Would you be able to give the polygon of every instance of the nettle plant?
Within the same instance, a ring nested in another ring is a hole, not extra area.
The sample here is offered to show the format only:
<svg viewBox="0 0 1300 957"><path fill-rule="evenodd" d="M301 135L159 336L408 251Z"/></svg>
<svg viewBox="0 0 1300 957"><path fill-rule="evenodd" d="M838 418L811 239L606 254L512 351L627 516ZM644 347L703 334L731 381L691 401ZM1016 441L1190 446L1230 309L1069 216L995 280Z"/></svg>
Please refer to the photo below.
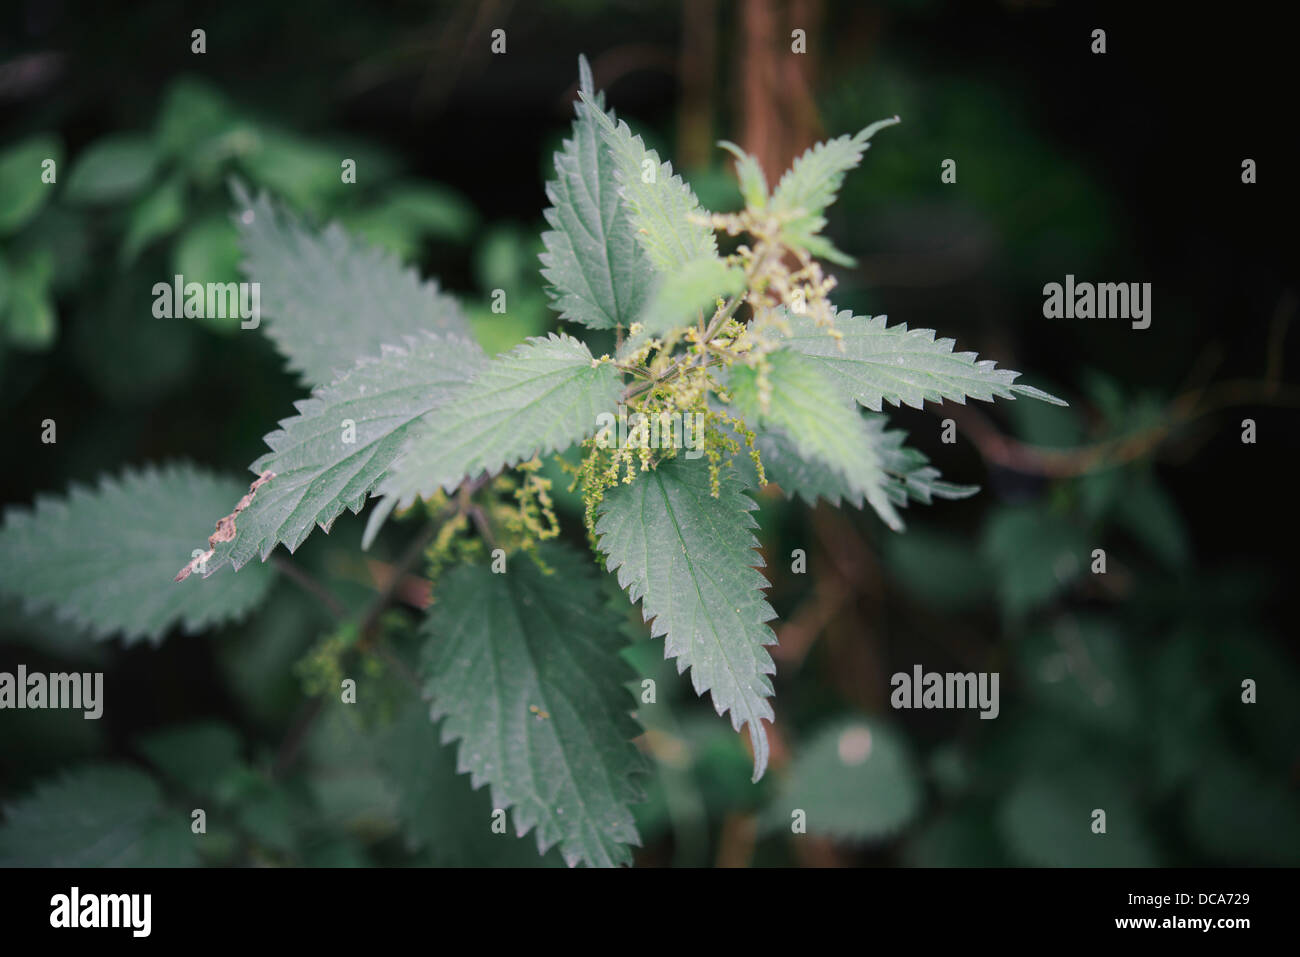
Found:
<svg viewBox="0 0 1300 957"><path fill-rule="evenodd" d="M335 226L315 234L267 199L236 190L247 273L261 285L265 333L316 391L270 434L249 488L184 465L145 470L9 515L1 539L6 563L23 562L27 597L101 633L157 639L175 623L193 631L245 613L264 597L276 546L295 551L311 533L378 496L362 541L367 547L389 518L418 514L429 519L409 550L433 581L432 600L418 630L423 651L417 685L445 742L458 742L458 769L510 814L519 836L534 829L541 853L556 845L568 864L626 864L639 841L632 812L646 764L636 744L635 708L654 701L620 655L627 641L605 596L600 567L610 571L677 666L751 744L755 782L768 766L774 641L750 493L768 482L808 501L871 507L890 528L901 531L900 506L974 494L976 488L947 483L880 413L885 403L1026 397L1061 402L930 332L834 309L834 281L819 262L850 263L821 233L842 181L890 118L809 149L771 190L756 160L730 143L745 208L725 216L704 211L689 186L602 103L584 59L572 135L556 155L541 268L560 319L613 348L607 353L566 332L533 339L493 359L482 353L453 299ZM381 613L396 586L316 654L314 691L338 695L347 649L373 650L392 620ZM542 459L568 450L565 478L582 497L592 556L563 541ZM225 511L203 549L200 528ZM202 581L228 565L243 572ZM719 252L719 232L734 251Z"/></svg>

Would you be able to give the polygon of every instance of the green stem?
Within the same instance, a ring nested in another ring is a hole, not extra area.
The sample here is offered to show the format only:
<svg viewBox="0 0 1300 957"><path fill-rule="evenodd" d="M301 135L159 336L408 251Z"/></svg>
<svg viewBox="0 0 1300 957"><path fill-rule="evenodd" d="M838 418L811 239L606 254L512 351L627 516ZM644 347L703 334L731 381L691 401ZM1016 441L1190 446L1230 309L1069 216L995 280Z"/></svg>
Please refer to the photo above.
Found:
<svg viewBox="0 0 1300 957"><path fill-rule="evenodd" d="M691 366L696 354L688 354L679 357L670 367L657 377L651 378L648 382L629 387L624 393L622 398L624 402L643 394L656 386L673 380ZM717 332L736 312L746 293L740 293L733 297L722 310L715 315L701 337L701 343L705 345L715 336ZM705 367L710 364L706 358Z"/></svg>

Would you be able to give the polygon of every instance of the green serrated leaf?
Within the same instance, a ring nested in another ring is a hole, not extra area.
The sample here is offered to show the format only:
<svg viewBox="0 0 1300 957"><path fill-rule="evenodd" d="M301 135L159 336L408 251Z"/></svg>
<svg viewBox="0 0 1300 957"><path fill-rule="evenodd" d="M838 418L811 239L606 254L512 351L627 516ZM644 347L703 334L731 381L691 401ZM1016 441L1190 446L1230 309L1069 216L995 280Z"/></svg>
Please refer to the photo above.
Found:
<svg viewBox="0 0 1300 957"><path fill-rule="evenodd" d="M647 149L641 137L633 135L626 122L613 120L594 99L580 90L579 95L588 106L614 159L616 179L633 226L654 267L661 272L669 272L695 259L716 257L716 238L708 225L690 220L707 215L689 186L673 172L671 164L660 160L655 150Z"/></svg>
<svg viewBox="0 0 1300 957"><path fill-rule="evenodd" d="M847 268L854 268L857 264L857 260L841 251L829 240L822 235L804 237L800 243L807 252L814 256Z"/></svg>
<svg viewBox="0 0 1300 957"><path fill-rule="evenodd" d="M29 796L6 806L0 831L0 867L81 867L190 866L197 862L186 811L164 808L158 786L146 775L129 767L92 765L65 772L60 777L39 784Z"/></svg>
<svg viewBox="0 0 1300 957"><path fill-rule="evenodd" d="M732 142L723 140L718 143L720 147L732 153L736 160L736 172L743 200L746 207L756 210L765 208L768 198L768 189L765 175L756 158Z"/></svg>
<svg viewBox="0 0 1300 957"><path fill-rule="evenodd" d="M265 437L271 451L249 466L256 475L272 470L276 476L262 487L238 518L235 539L217 545L205 568L209 576L229 561L237 570L254 558L265 560L279 543L293 553L317 526L327 532L346 508L356 514L390 468L418 419L447 400L485 361L482 350L469 339L425 334L408 339L402 346L385 346L378 357L364 358L331 385L317 390L311 398L297 402L298 415L281 421L279 430Z"/></svg>
<svg viewBox="0 0 1300 957"><path fill-rule="evenodd" d="M745 287L745 273L740 267L727 265L725 261L715 256L690 261L674 271L659 278L644 311L637 319L643 324L642 334L629 339L625 349L649 337L660 336L680 327L693 324L701 313L707 318L712 316L718 298L738 295Z"/></svg>
<svg viewBox="0 0 1300 957"><path fill-rule="evenodd" d="M195 577L177 584L172 577L213 530L214 516L226 515L248 488L237 479L212 474L185 463L127 471L119 478L104 477L95 490L73 484L67 497L38 496L34 510L10 506L0 533L0 592L23 598L29 609L51 608L62 620L73 622L100 639L120 632L128 643L144 638L156 643L175 625L190 634L242 617L262 601L273 578L270 567L260 566L207 583Z"/></svg>
<svg viewBox="0 0 1300 957"><path fill-rule="evenodd" d="M597 364L585 344L568 336L552 334L546 338L537 337L486 364L476 378L421 421L379 491L386 499L373 513L364 541L367 545L394 506L404 507L417 497L429 496L441 488L451 491L463 480L563 449L594 434L599 413L615 410L622 387L621 376L611 364Z"/></svg>
<svg viewBox="0 0 1300 957"><path fill-rule="evenodd" d="M872 124L852 136L845 135L813 146L794 161L790 170L785 173L772 194L769 206L770 212L784 220L782 231L784 238L793 245L806 247L809 240L825 226L824 210L834 202L846 173L859 164L872 136L880 129L901 122L896 116Z"/></svg>
<svg viewBox="0 0 1300 957"><path fill-rule="evenodd" d="M905 506L910 500L929 505L936 499L959 500L978 494L979 486L957 484L941 480L939 470L930 465L928 455L904 445L907 433L901 430L887 430L888 419L883 415L865 414L865 420L872 443L879 456L885 476L885 492L896 506Z"/></svg>
<svg viewBox="0 0 1300 957"><path fill-rule="evenodd" d="M550 206L544 216L552 228L541 236L546 250L540 257L552 308L560 312L563 319L598 329L630 325L639 314L646 299L651 269L615 183L614 158L602 141L593 111L603 113L603 98L594 93L589 65L580 57L580 91L589 99L577 101L573 135L554 156L557 178L545 185Z"/></svg>
<svg viewBox="0 0 1300 957"><path fill-rule="evenodd" d="M459 740L459 770L469 772L475 788L488 781L495 807L511 809L516 831L520 836L535 828L540 853L557 844L568 865L609 866L631 862L627 844L640 844L629 806L640 798L633 776L643 768L643 760L629 740L639 732L629 713L634 702L623 685L631 673L617 656L623 641L604 621L596 577L588 560L568 547L548 545L538 550L549 574L525 555L514 556L505 574L495 574L483 566L460 566L441 581L436 602L420 632L427 638L425 671L434 720L443 719L443 741Z"/></svg>
<svg viewBox="0 0 1300 957"><path fill-rule="evenodd" d="M922 787L907 741L893 729L877 721L858 718L838 721L816 733L802 746L777 795L762 815L762 823L769 832L790 827L795 811L801 811L808 832L846 841L868 841L894 835L914 818L921 804Z"/></svg>
<svg viewBox="0 0 1300 957"><path fill-rule="evenodd" d="M490 828L494 808L491 796L484 790L473 790L468 776L457 773L455 744L441 744L438 727L430 719L428 705L414 700L377 738L374 745L375 759L391 783L397 798L397 810L408 850L426 852L436 865L450 867L531 867L564 866L556 848L539 857L536 843L515 835L496 833Z"/></svg>
<svg viewBox="0 0 1300 957"><path fill-rule="evenodd" d="M664 657L677 659L679 673L689 667L696 694L710 691L718 714L729 712L736 731L747 725L753 749L755 782L763 775L768 759L768 741L761 721L774 717L768 698L773 692L769 676L776 668L765 646L777 641L767 622L776 616L762 593L769 584L757 568L762 567L750 513L756 507L733 477L721 479L718 498L712 495L706 461L678 459L663 463L630 484L609 489L604 498L596 528L600 549L632 602L641 601L643 620L652 620L651 637L666 636Z"/></svg>
<svg viewBox="0 0 1300 957"><path fill-rule="evenodd" d="M880 487L892 506L903 507L913 500L930 505L934 499L962 499L978 493L978 486L961 485L940 480L938 471L923 453L905 446L906 433L900 430L889 430L887 416L862 412L867 438L879 467ZM812 506L820 498L837 507L843 502L861 508L864 500L861 492L853 488L844 473L821 465L820 461L802 454L796 442L782 430L759 428L755 437L768 481L779 486L788 498L797 495ZM757 483L757 473L747 456L741 455L732 460L751 485Z"/></svg>
<svg viewBox="0 0 1300 957"><path fill-rule="evenodd" d="M845 310L836 315L835 328L842 333L842 351L836 340L807 316L789 315L790 335L783 340L786 347L812 358L827 377L872 411L882 411L884 401L920 409L924 402L950 400L964 404L966 397L989 401L996 397L1013 399L1018 394L1064 406L1064 401L1027 386L1013 383L1020 373L998 368L993 360L979 360L974 352L953 352L954 339L936 339L933 330L908 330L906 323L887 328L885 316L858 317Z"/></svg>
<svg viewBox="0 0 1300 957"><path fill-rule="evenodd" d="M902 523L886 493L883 464L862 417L832 381L828 380L815 362L795 352L780 350L769 356L769 393L765 409L758 370L744 365L733 369L729 387L733 409L750 425L781 433L804 459L816 460L842 478L850 497L860 501L864 496L890 528L902 530Z"/></svg>
<svg viewBox="0 0 1300 957"><path fill-rule="evenodd" d="M252 201L243 189L235 186L242 246L247 257L245 273L260 285L262 318L269 336L294 370L312 385L326 385L361 356L377 355L382 347L425 332L470 336L469 329L454 299L440 292L435 281L421 281L414 269L402 267L396 258L381 249L360 243L335 224L319 232L308 231L290 214L276 209L264 194Z"/></svg>

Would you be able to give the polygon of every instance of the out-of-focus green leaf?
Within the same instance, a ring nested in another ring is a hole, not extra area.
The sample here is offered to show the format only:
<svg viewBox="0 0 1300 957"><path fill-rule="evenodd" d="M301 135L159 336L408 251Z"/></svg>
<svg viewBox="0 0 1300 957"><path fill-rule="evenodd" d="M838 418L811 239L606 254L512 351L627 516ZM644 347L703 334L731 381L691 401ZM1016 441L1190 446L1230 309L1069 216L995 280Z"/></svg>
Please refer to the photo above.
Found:
<svg viewBox="0 0 1300 957"><path fill-rule="evenodd" d="M923 792L911 753L905 739L894 729L878 721L861 718L843 719L819 730L802 745L778 793L763 814L763 824L766 830L790 829L800 811L808 832L846 841L865 842L893 835L910 822L920 807Z"/></svg>
<svg viewBox="0 0 1300 957"><path fill-rule="evenodd" d="M91 248L90 231L87 227L87 214L58 204L44 209L39 216L24 229L19 240L25 248L43 250L49 253L53 264L53 272L49 281L50 288L58 297L78 291L91 263Z"/></svg>
<svg viewBox="0 0 1300 957"><path fill-rule="evenodd" d="M36 215L55 190L55 184L42 182L43 161L53 159L57 168L62 162L62 145L53 135L43 134L28 138L0 152L0 237L19 230Z"/></svg>
<svg viewBox="0 0 1300 957"><path fill-rule="evenodd" d="M422 236L456 242L466 242L477 224L478 216L472 204L460 193L446 186L417 181L396 184L382 194L376 205L384 214L408 224Z"/></svg>
<svg viewBox="0 0 1300 957"><path fill-rule="evenodd" d="M1147 472L1125 484L1117 502L1117 519L1167 567L1176 569L1187 564L1190 551L1189 538L1185 524L1169 494L1161 487L1153 474Z"/></svg>
<svg viewBox="0 0 1300 957"><path fill-rule="evenodd" d="M1187 824L1192 839L1205 853L1223 864L1234 865L1248 864L1287 867L1300 866L1300 802L1293 791L1277 780L1268 778L1238 758L1227 753L1218 753L1205 761L1192 789L1187 809Z"/></svg>
<svg viewBox="0 0 1300 957"><path fill-rule="evenodd" d="M240 254L237 229L225 216L213 215L198 221L184 231L173 247L172 254L174 273L182 276L185 286L192 282L202 284L206 289L208 283L223 284L239 282ZM228 300L224 302L221 310L228 313L225 317L209 314L205 299L204 314L196 320L214 331L232 333L240 329L243 319L238 309L230 309Z"/></svg>
<svg viewBox="0 0 1300 957"><path fill-rule="evenodd" d="M1002 837L1017 859L1036 866L1097 867L1151 867L1160 862L1139 808L1129 787L1101 766L1080 764L1054 771L1030 769L1004 795L997 811L997 826ZM1093 833L1094 810L1104 810L1106 833Z"/></svg>
<svg viewBox="0 0 1300 957"><path fill-rule="evenodd" d="M958 611L969 608L987 599L992 590L993 579L988 568L968 542L954 536L926 530L910 529L907 534L889 537L882 542L886 563L890 571L917 602L949 611Z"/></svg>
<svg viewBox="0 0 1300 957"><path fill-rule="evenodd" d="M81 379L101 395L117 403L131 403L160 398L170 390L191 382L199 361L203 334L197 320L182 318L157 318L152 314L154 285L161 280L170 284L170 277L160 276L148 258L144 257L96 296L78 302L75 314L65 326Z"/></svg>
<svg viewBox="0 0 1300 957"><path fill-rule="evenodd" d="M988 809L980 806L962 806L943 813L925 826L904 848L903 856L906 863L914 867L1001 867L1010 865L993 825Z"/></svg>
<svg viewBox="0 0 1300 957"><path fill-rule="evenodd" d="M173 270L184 277L184 282L223 283L238 281L240 255L237 230L225 216L209 216L192 225L181 235L173 250Z"/></svg>
<svg viewBox="0 0 1300 957"><path fill-rule="evenodd" d="M1124 734L1135 730L1141 718L1140 693L1129 652L1113 625L1105 619L1062 617L1047 629L1032 633L1020 642L1017 648L1025 689L1044 706L1114 734Z"/></svg>
<svg viewBox="0 0 1300 957"><path fill-rule="evenodd" d="M191 724L165 727L144 737L138 744L139 749L154 767L172 784L192 796L209 799L217 797L219 786L227 775L241 765L241 742L237 733L227 725L212 720Z"/></svg>
<svg viewBox="0 0 1300 957"><path fill-rule="evenodd" d="M274 130L262 130L258 136L258 147L242 158L242 164L256 183L282 198L293 207L318 215L325 211L327 199L355 186L342 181L344 155L294 135Z"/></svg>
<svg viewBox="0 0 1300 957"><path fill-rule="evenodd" d="M65 195L71 203L110 203L129 198L139 193L152 178L159 159L149 138L133 134L112 134L92 144L76 159L68 179Z"/></svg>
<svg viewBox="0 0 1300 957"><path fill-rule="evenodd" d="M156 121L155 141L162 154L190 163L196 162L202 154L210 154L218 147L217 140L231 131L238 121L233 107L220 92L204 79L187 76L176 80L168 89Z"/></svg>
<svg viewBox="0 0 1300 957"><path fill-rule="evenodd" d="M0 830L0 867L75 867L192 866L196 859L188 812L164 806L158 787L148 776L130 767L93 765L72 770L39 785L30 795L6 806Z"/></svg>
<svg viewBox="0 0 1300 957"><path fill-rule="evenodd" d="M51 271L46 258L37 256L28 258L15 265L9 274L8 291L8 308L0 317L3 324L5 339L14 346L26 350L37 351L47 349L53 342L57 333L57 313L49 287Z"/></svg>
<svg viewBox="0 0 1300 957"><path fill-rule="evenodd" d="M134 207L129 216L127 228L121 251L122 261L129 265L150 242L169 233L182 223L185 209L183 184L179 178L173 177L160 185Z"/></svg>
<svg viewBox="0 0 1300 957"><path fill-rule="evenodd" d="M992 564L997 578L997 590L1004 610L1013 617L1021 616L1049 601L1089 569L1091 546L1084 532L1063 515L1043 505L1005 506L992 513L984 529L981 549Z"/></svg>

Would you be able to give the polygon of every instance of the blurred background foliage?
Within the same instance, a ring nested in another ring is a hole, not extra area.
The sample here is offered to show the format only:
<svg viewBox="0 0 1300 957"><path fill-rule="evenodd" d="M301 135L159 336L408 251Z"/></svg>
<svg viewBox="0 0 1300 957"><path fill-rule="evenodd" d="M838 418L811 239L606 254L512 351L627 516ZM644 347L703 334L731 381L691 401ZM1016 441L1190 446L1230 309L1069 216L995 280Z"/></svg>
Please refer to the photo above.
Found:
<svg viewBox="0 0 1300 957"><path fill-rule="evenodd" d="M910 511L908 533L894 536L870 516L761 495L759 516L778 632L773 770L753 787L744 742L692 693L610 581L610 626L625 629L635 671L656 681L657 702L638 709L654 770L638 813L644 865L1267 865L1300 863L1300 681L1289 592L1295 581L1291 489L1278 481L1297 451L1296 388L1284 382L1283 349L1295 306L1295 246L1284 136L1261 93L1277 81L1269 36L1216 25L1216 70L1203 70L1196 24L1143 21L1135 11L1050 4L790 2L343 4L223 4L197 16L156 1L120 11L18 1L0 16L0 386L7 504L146 461L187 458L239 476L301 392L265 339L228 323L153 319L151 286L178 273L201 282L238 278L227 178L234 173L319 222L336 219L437 278L462 300L485 347L494 352L556 326L537 275L544 179L569 120L578 52L587 52L612 105L684 170L709 208L733 209L739 200L716 139L736 139L776 177L810 143L897 112L905 122L878 138L831 215L830 238L859 261L836 273L838 306L935 329L1072 401L1067 410L1029 402L898 411L894 419L951 480L983 484L977 498ZM492 835L487 791L472 792L402 677L417 661L409 606L387 613L383 655L361 652L314 598L282 574L264 611L242 625L132 648L92 641L8 601L0 609L0 670L105 670L110 707L98 723L73 712L6 711L0 718L0 859L12 863L541 864L530 837ZM1043 319L1041 286L1069 272L1082 279L1154 283L1154 325ZM349 612L366 608L392 554L359 552L360 520L347 515L292 559L328 585ZM1001 715L891 709L889 675L924 670L1000 672ZM355 709L311 693L344 670L361 685ZM580 506L559 494L568 537L582 541ZM207 840L190 840L189 808L209 810ZM1240 185L1242 155L1260 162L1260 185ZM1092 28L1110 30L1105 58L1087 52ZM507 29L507 55L490 56L488 32ZM57 162L56 186L32 177L43 158ZM1108 812L1104 838L1087 829L1093 807ZM789 53L791 29L806 30L808 55ZM939 182L943 159L957 159L957 184ZM57 444L38 441L45 418L58 421ZM957 444L940 442L941 420L957 421ZM1241 703L1244 678L1258 682L1258 704ZM1257 421L1258 444L1240 442L1245 417ZM206 30L207 53L190 53L192 29ZM807 835L790 834L794 808L806 812ZM507 291L506 315L490 311L493 289ZM342 159L356 160L356 184L340 181Z"/></svg>

